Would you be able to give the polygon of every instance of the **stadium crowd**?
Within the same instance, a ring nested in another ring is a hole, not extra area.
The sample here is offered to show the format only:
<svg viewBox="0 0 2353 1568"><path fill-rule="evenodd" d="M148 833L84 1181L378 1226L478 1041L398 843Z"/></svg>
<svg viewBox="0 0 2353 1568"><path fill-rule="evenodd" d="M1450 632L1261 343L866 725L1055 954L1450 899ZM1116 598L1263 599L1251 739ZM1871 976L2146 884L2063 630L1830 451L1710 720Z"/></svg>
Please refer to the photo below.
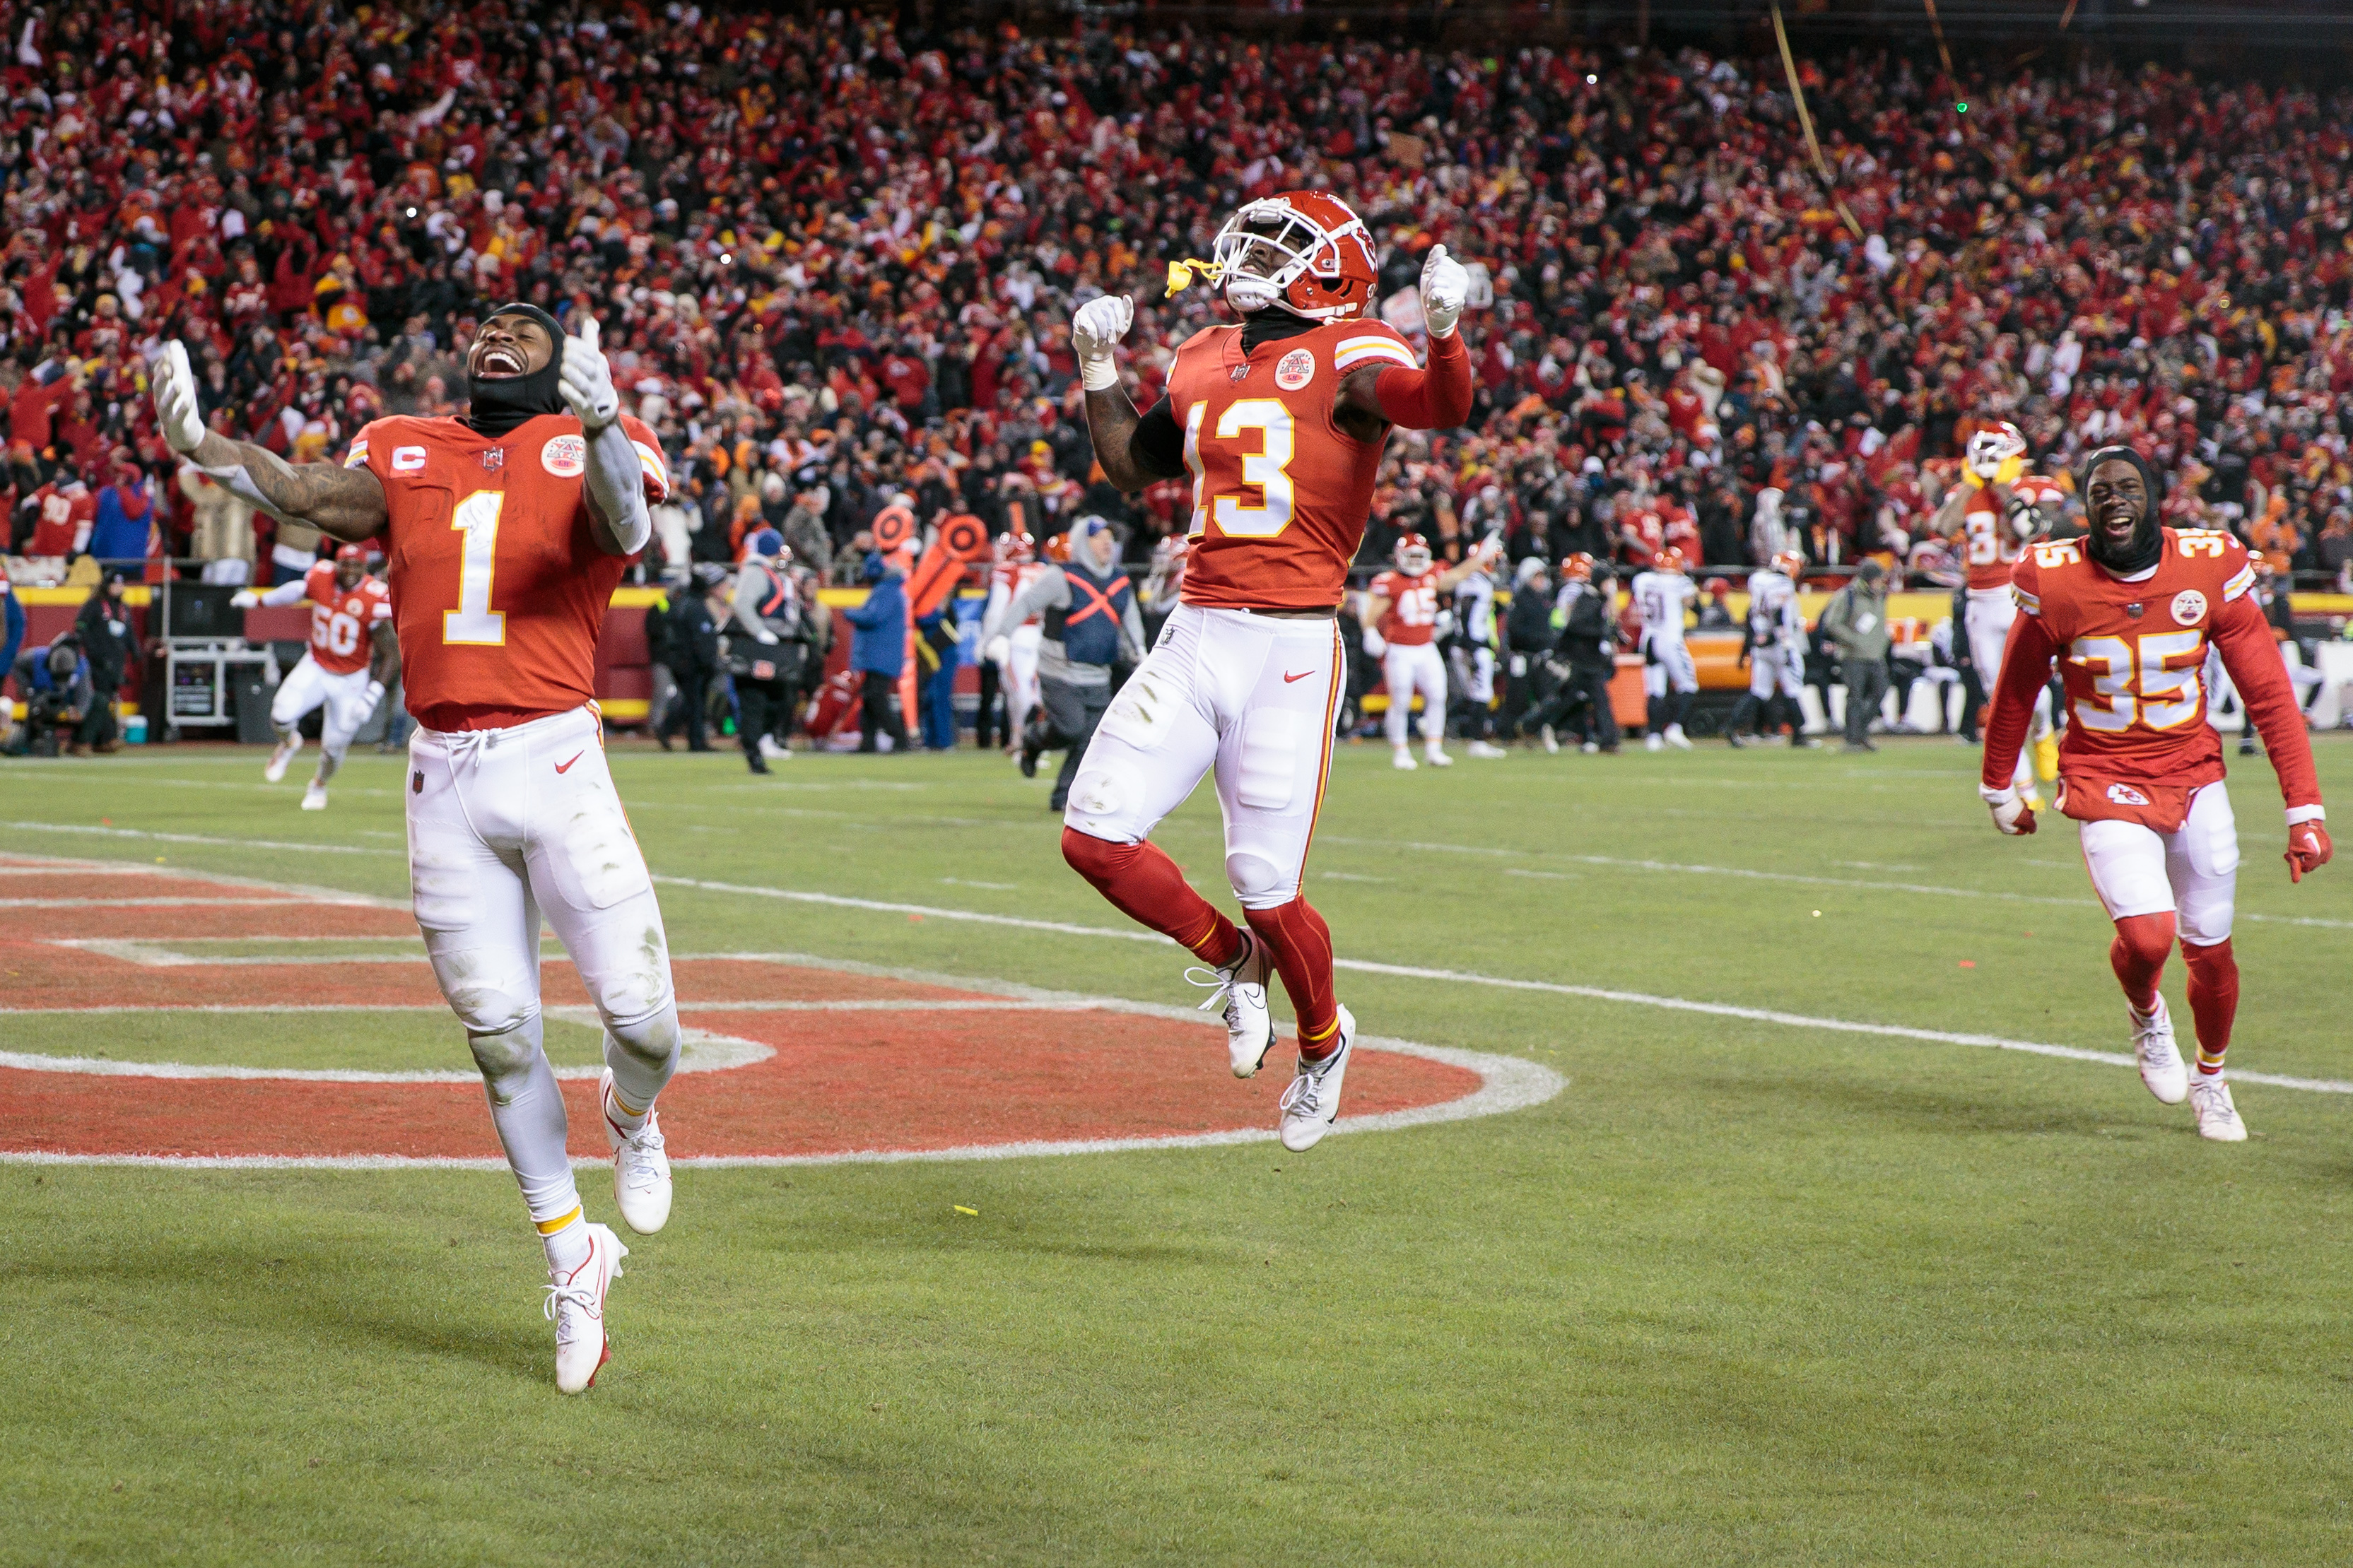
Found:
<svg viewBox="0 0 2353 1568"><path fill-rule="evenodd" d="M205 0L172 7L5 5L0 394L9 400L5 479L17 581L55 580L80 555L249 560L262 582L300 574L320 546L167 460L142 388L165 338L191 345L215 426L299 458L332 458L376 413L448 411L475 316L503 298L596 310L627 394L669 447L680 500L659 517L659 568L733 563L763 523L831 582L859 580L869 526L890 505L1049 533L1092 511L1125 524L1132 560L1187 519L1182 483L1124 499L1092 475L1067 326L1073 304L1106 289L1139 297L1130 369L1148 400L1183 337L1220 313L1208 288L1166 295L1166 262L1207 254L1215 226L1248 196L1326 184L1366 216L1383 247L1390 320L1410 331L1421 252L1439 241L1480 265L1476 412L1461 432L1395 442L1363 558L1375 563L1408 527L1451 542L1501 530L1515 558L1583 551L1639 565L1669 542L1711 566L1748 567L1787 543L1823 568L1876 554L1917 584L1955 578L1928 521L1975 421L2014 420L2049 471L2105 440L2130 439L2173 478L2169 513L2237 530L2283 569L2341 578L2353 569L2353 319L2348 317L2352 94L2094 68L1954 84L1883 55L1803 65L1831 186L1813 168L1778 60L1536 48L1481 54L1134 35L1090 25L1054 37L970 29L927 36L836 12L809 22L700 5L315 7L272 0Z"/></svg>

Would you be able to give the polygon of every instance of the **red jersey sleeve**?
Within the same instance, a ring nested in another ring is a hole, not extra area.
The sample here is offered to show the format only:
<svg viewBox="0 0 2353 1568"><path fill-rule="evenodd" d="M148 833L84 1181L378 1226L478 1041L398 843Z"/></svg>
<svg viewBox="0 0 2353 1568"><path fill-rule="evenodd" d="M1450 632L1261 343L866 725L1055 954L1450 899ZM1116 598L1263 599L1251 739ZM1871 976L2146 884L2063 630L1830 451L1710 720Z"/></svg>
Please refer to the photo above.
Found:
<svg viewBox="0 0 2353 1568"><path fill-rule="evenodd" d="M2211 639L2274 766L2291 823L2316 814L2322 801L2313 753L2303 714L2269 623L2243 587L2234 595L2225 586L2225 603L2213 614ZM2253 579L2251 566L2244 573L2250 587ZM2231 542L2243 558L2243 547Z"/></svg>

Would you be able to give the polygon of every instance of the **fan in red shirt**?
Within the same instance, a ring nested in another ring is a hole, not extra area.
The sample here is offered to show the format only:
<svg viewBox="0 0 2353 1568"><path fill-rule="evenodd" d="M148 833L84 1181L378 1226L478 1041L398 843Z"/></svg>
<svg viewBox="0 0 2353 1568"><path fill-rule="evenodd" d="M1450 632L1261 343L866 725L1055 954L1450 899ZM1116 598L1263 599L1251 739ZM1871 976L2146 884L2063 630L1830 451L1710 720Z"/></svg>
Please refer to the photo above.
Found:
<svg viewBox="0 0 2353 1568"><path fill-rule="evenodd" d="M2231 534L2160 526L2158 477L2129 447L2096 450L2083 469L2089 532L2083 540L2034 543L2012 572L2019 615L2010 632L1986 732L1980 791L2003 834L2033 833L2036 818L2010 782L2036 696L2059 661L2070 720L2060 747L2059 810L2081 822L2080 845L2094 887L2117 930L2109 956L2126 994L2140 1077L2162 1103L2189 1099L2200 1134L2222 1142L2247 1136L2223 1073L2240 981L2231 945L2238 847L2220 741L2209 722L2203 671L2211 645L2269 751L2284 801L2292 881L2326 863L2332 854L2312 752L2294 692L2253 595L2255 574L2243 546ZM2199 1046L2194 1076L2183 1064L2158 980L2179 935Z"/></svg>
<svg viewBox="0 0 2353 1568"><path fill-rule="evenodd" d="M1294 1152L1314 1146L1335 1119L1356 1026L1335 995L1330 931L1302 894L1302 873L1326 776L1345 666L1335 615L1366 522L1389 428L1446 428L1462 421L1472 399L1469 357L1455 328L1468 291L1468 273L1438 245L1426 258L1419 293L1430 344L1427 370L1401 335L1370 316L1377 268L1367 230L1354 212L1328 193L1296 191L1249 202L1219 232L1211 262L1174 264L1172 284L1206 272L1242 321L1198 332L1178 350L1164 399L1140 417L1122 385L1113 350L1133 319L1128 300L1104 296L1080 307L1072 329L1096 458L1109 480L1129 493L1189 472L1193 504L1182 595L1151 653L1113 701L1067 797L1064 857L1121 910L1183 944L1210 967L1199 980L1225 1000L1231 1069L1253 1076L1273 1042L1266 980L1279 971L1297 1015L1300 1060L1282 1103L1281 1139ZM1225 872L1246 917L1246 931L1201 897L1148 836L1161 819L1213 773L1226 826Z"/></svg>
<svg viewBox="0 0 2353 1568"><path fill-rule="evenodd" d="M386 417L361 429L343 465L294 464L204 429L185 347L169 343L155 384L160 422L173 447L249 503L353 543L383 534L409 710L418 719L404 791L415 910L434 970L484 1077L492 1121L546 1251L559 1390L584 1391L606 1357L604 1296L627 1250L609 1228L586 1222L567 1154L565 1108L542 1044L540 929L543 915L563 942L604 1023L606 1068L599 1096L622 1218L642 1235L666 1223L673 1188L653 1101L678 1065L681 1037L661 912L605 762L591 679L603 614L626 563L651 537L649 504L668 496L668 470L651 431L622 415L593 318L575 337L537 306L511 304L491 312L466 352L469 413L461 418Z"/></svg>

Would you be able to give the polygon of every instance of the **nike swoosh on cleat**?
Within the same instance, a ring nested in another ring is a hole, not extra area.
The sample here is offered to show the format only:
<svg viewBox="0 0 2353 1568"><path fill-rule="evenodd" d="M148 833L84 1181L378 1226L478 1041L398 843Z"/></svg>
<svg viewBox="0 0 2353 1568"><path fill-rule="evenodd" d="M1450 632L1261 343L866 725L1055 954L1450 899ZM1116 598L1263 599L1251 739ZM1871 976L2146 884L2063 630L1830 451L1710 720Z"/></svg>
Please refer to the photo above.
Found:
<svg viewBox="0 0 2353 1568"><path fill-rule="evenodd" d="M1312 670L1293 674L1286 672L1283 677L1284 683L1288 684L1314 674L1317 671Z"/></svg>
<svg viewBox="0 0 2353 1568"><path fill-rule="evenodd" d="M582 752L576 752L573 758L555 765L555 771L560 774L566 773L570 766L574 765L585 752L585 748Z"/></svg>

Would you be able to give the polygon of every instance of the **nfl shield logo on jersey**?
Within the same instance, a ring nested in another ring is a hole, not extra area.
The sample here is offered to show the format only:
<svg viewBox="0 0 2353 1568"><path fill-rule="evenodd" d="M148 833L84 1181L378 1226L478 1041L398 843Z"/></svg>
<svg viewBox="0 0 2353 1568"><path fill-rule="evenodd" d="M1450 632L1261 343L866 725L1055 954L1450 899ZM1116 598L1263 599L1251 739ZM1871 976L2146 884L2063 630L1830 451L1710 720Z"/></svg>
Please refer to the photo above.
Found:
<svg viewBox="0 0 2353 1568"><path fill-rule="evenodd" d="M2130 785L2119 783L2114 783L2107 785L2105 793L2107 799L2113 804L2133 806L2146 806L2151 804L2148 796L2139 790Z"/></svg>
<svg viewBox="0 0 2353 1568"><path fill-rule="evenodd" d="M484 450L479 455L482 468L487 472L500 472L503 467L504 448L494 447Z"/></svg>

